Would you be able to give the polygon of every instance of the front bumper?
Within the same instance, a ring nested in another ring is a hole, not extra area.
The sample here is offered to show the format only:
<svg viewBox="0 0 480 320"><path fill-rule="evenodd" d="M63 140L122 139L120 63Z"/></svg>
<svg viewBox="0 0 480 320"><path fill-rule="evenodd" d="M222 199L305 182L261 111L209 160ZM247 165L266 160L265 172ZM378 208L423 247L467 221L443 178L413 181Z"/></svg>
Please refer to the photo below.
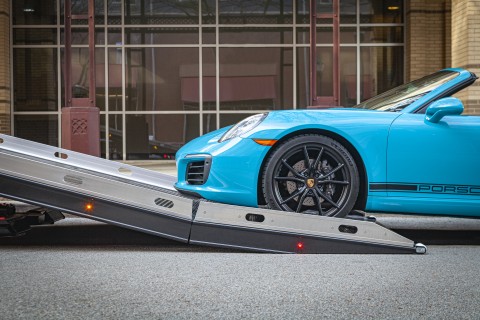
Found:
<svg viewBox="0 0 480 320"><path fill-rule="evenodd" d="M192 141L179 150L176 156L177 161L178 181L174 186L180 191L197 194L208 200L230 204L258 207L257 192L258 181L262 163L270 147L261 146L249 138L236 138L219 143L218 140L228 128L200 137ZM188 167L191 163L205 160L210 158L210 166L205 183L201 185L195 185L188 182L187 171Z"/></svg>

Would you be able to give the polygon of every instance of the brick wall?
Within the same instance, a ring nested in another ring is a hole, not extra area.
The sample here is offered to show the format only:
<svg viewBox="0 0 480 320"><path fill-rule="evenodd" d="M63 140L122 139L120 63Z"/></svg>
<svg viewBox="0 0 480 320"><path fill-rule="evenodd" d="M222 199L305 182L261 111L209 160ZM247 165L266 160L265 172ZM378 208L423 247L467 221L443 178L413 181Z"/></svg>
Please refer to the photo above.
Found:
<svg viewBox="0 0 480 320"><path fill-rule="evenodd" d="M10 112L11 108L10 89L11 87L10 76L10 19L9 0L0 0L0 133L10 134Z"/></svg>
<svg viewBox="0 0 480 320"><path fill-rule="evenodd" d="M441 69L446 68L451 66L451 0L411 0L406 2L406 59L406 80L413 80Z"/></svg>
<svg viewBox="0 0 480 320"><path fill-rule="evenodd" d="M480 75L480 0L452 0L452 62L453 66L458 67L465 68ZM476 83L456 95L456 96L462 100L465 106L465 113L480 115L480 83L477 81Z"/></svg>

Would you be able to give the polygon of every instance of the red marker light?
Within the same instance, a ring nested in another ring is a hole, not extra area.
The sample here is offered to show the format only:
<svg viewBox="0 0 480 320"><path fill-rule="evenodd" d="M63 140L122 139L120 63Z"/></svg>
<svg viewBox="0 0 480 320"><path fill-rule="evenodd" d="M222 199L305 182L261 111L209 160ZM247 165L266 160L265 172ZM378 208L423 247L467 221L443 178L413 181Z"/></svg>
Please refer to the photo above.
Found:
<svg viewBox="0 0 480 320"><path fill-rule="evenodd" d="M0 221L5 221L6 219L6 217L0 217Z"/></svg>
<svg viewBox="0 0 480 320"><path fill-rule="evenodd" d="M302 242L298 242L297 244L297 248L299 249L303 249L304 248L304 244Z"/></svg>

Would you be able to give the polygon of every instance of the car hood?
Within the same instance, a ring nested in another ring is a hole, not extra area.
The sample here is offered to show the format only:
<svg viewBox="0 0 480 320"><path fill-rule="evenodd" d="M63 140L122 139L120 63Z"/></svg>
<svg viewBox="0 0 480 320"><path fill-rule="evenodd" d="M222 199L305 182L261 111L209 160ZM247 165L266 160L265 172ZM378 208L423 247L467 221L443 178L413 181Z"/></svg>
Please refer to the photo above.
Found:
<svg viewBox="0 0 480 320"><path fill-rule="evenodd" d="M312 110L311 109L303 110L293 110L271 111L262 123L252 130L242 136L244 138L253 138L278 139L287 134L294 131L307 130L326 130L337 133L344 136L356 131L356 128L367 125L377 127L389 127L392 122L401 114L399 113L388 112L351 108L336 108L332 109Z"/></svg>

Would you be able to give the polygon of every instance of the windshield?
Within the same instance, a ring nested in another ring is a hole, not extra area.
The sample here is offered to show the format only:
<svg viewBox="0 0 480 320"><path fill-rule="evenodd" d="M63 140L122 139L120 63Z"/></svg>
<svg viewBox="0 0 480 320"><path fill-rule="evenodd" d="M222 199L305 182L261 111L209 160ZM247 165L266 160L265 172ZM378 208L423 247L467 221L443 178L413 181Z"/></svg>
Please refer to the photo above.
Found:
<svg viewBox="0 0 480 320"><path fill-rule="evenodd" d="M361 103L353 108L369 109L373 110L397 112L403 109L420 98L441 85L453 79L459 75L459 72L444 70L445 71L440 71L422 78L400 86L386 92Z"/></svg>

